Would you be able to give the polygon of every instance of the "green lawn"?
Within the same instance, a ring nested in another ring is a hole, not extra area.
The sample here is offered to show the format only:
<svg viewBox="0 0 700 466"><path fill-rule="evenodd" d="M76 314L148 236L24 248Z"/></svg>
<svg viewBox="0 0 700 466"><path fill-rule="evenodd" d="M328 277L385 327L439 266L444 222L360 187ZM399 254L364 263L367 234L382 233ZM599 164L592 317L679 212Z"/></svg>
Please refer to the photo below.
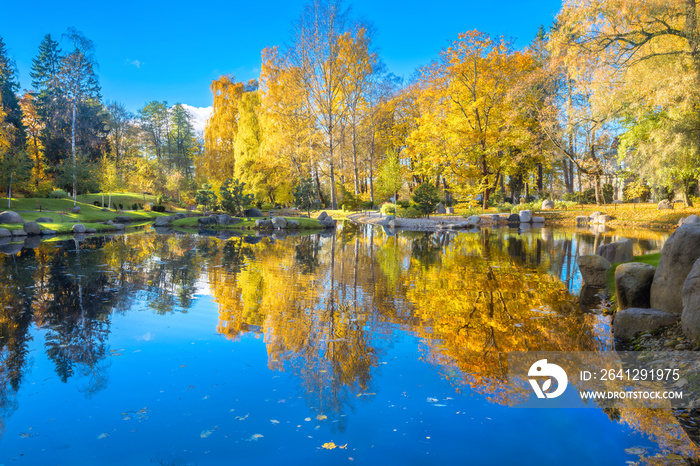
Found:
<svg viewBox="0 0 700 466"><path fill-rule="evenodd" d="M145 195L137 193L125 192L114 192L112 195L112 204L117 206L121 203L124 209L130 209L134 203L143 205L150 203L156 204L157 197L153 195ZM96 200L100 208L102 205L102 193L97 193L93 194L88 194L78 195L78 201L88 204L93 204ZM104 193L105 206L109 200L109 193Z"/></svg>
<svg viewBox="0 0 700 466"><path fill-rule="evenodd" d="M261 218L243 218L241 222L231 225L200 225L198 221L198 217L189 217L182 219L174 220L170 225L174 227L195 228L203 227L216 230L249 229L255 226L255 221ZM299 229L323 229L319 221L315 219L292 217L284 217L288 220L295 220L299 222Z"/></svg>
<svg viewBox="0 0 700 466"><path fill-rule="evenodd" d="M638 262L652 265L657 268L662 253L655 253L646 255L634 256L633 262ZM613 263L611 268L608 273L607 280L607 289L610 295L614 297L616 293L614 277L616 268L622 263Z"/></svg>
<svg viewBox="0 0 700 466"><path fill-rule="evenodd" d="M73 207L73 201L68 199L21 198L23 199L13 199L11 210L16 211L20 214L25 221L34 221L40 217L45 217L52 218L55 223L61 223L73 220L77 220L81 223L90 223L103 222L108 220L112 220L117 216L129 216L135 221L151 220L157 217L170 214L139 210L137 211L129 211L121 213L111 210L102 212L101 208L88 203L78 202L77 204L81 209L81 214L74 214L70 211ZM7 202L6 197L4 200L0 199L0 206ZM8 209L0 207L0 212Z"/></svg>

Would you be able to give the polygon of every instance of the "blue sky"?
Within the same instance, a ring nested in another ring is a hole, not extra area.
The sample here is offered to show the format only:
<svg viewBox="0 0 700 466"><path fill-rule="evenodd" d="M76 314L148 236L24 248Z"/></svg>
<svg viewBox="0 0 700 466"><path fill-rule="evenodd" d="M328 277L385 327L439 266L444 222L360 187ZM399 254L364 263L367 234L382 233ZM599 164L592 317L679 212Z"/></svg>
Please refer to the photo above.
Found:
<svg viewBox="0 0 700 466"><path fill-rule="evenodd" d="M3 6L0 18L0 33L19 68L21 87L30 88L29 70L41 39L47 32L57 39L71 26L76 27L95 43L100 79L105 100L123 102L130 110L135 111L151 100L165 100L172 104L179 102L200 108L211 105L209 83L222 74L233 73L239 81L258 77L261 48L287 43L294 22L301 12L305 1L256 1L197 0L184 2L177 0L127 0L104 2L78 0L64 1L35 0L8 2ZM371 21L377 29L375 44L390 71L408 78L415 69L429 62L461 32L476 28L493 35L504 35L515 38L517 48L525 47L534 36L540 24L549 25L562 5L559 0L538 0L534 2L503 0L498 2L441 0L425 1L358 0L348 3L356 16Z"/></svg>

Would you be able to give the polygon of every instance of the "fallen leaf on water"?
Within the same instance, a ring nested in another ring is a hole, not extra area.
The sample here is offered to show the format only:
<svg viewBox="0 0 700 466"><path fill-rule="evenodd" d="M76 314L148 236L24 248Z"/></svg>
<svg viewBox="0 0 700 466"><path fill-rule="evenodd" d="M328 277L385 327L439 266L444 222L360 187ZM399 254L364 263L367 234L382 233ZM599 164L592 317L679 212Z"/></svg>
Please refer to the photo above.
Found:
<svg viewBox="0 0 700 466"><path fill-rule="evenodd" d="M308 422L312 420L310 419L312 418L308 417L303 420Z"/></svg>
<svg viewBox="0 0 700 466"><path fill-rule="evenodd" d="M327 418L327 416L323 414L320 414L316 416L316 419L319 420L326 420Z"/></svg>
<svg viewBox="0 0 700 466"><path fill-rule="evenodd" d="M97 438L98 439L102 439L106 438L111 434L109 433L104 433L100 434Z"/></svg>
<svg viewBox="0 0 700 466"><path fill-rule="evenodd" d="M279 422L279 421L275 419L271 419L270 422L275 425L280 423Z"/></svg>
<svg viewBox="0 0 700 466"><path fill-rule="evenodd" d="M322 446L322 448L330 450L335 449L337 446L333 441L325 443Z"/></svg>
<svg viewBox="0 0 700 466"><path fill-rule="evenodd" d="M240 421L242 421L248 418L249 414L249 413L244 416L236 416L236 419Z"/></svg>
<svg viewBox="0 0 700 466"><path fill-rule="evenodd" d="M632 447L624 450L626 454L635 455L642 455L646 453L648 451L644 448L640 447Z"/></svg>
<svg viewBox="0 0 700 466"><path fill-rule="evenodd" d="M343 449L347 449L347 444L342 445L338 446L338 448Z"/></svg>
<svg viewBox="0 0 700 466"><path fill-rule="evenodd" d="M205 430L200 433L200 438L206 438L212 434L214 432L210 430Z"/></svg>
<svg viewBox="0 0 700 466"><path fill-rule="evenodd" d="M259 439L265 437L261 434L254 434L251 436L251 440L257 441Z"/></svg>

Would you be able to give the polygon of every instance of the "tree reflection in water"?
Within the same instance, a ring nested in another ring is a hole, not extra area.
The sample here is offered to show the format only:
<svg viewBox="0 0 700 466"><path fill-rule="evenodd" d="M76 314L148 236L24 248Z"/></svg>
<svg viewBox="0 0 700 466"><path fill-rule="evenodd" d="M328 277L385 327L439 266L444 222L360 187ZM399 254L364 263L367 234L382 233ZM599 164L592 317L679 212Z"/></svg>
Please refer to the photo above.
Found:
<svg viewBox="0 0 700 466"><path fill-rule="evenodd" d="M45 332L45 350L62 382L78 376L87 397L107 386L109 367L108 342L112 313L125 313L145 305L160 315L188 311L202 282L206 282L219 309L218 332L233 340L250 331L264 336L270 369L289 372L299 379L299 390L313 409L335 420L339 430L345 429L347 415L362 396L374 393L373 374L399 329L420 337L425 358L460 390L467 387L494 403L513 404L525 394L506 384L508 351L582 351L609 350L608 341L596 334L597 317L580 313L571 294L580 284L575 267L575 257L617 237L543 229L520 233L516 230L485 229L479 233L421 232L388 236L380 229L340 225L335 236L309 235L277 240L233 237L225 240L202 236L141 234L51 243L0 258L3 280L0 284L0 391L3 421L15 408L14 398L27 366L27 347L32 322ZM661 415L629 409L610 414L682 454L695 454L694 446L678 430L653 427ZM637 240L637 253L659 247L663 239L648 235Z"/></svg>

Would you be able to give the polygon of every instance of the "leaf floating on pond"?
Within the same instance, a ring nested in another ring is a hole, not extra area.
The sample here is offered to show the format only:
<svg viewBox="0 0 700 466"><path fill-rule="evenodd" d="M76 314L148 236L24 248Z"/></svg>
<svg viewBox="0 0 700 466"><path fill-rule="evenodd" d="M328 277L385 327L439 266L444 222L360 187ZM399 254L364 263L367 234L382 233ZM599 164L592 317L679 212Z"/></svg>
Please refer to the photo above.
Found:
<svg viewBox="0 0 700 466"><path fill-rule="evenodd" d="M333 441L325 443L322 446L322 448L330 450L337 448L337 446Z"/></svg>
<svg viewBox="0 0 700 466"><path fill-rule="evenodd" d="M308 417L303 420L308 422L312 420L310 419L312 418Z"/></svg>
<svg viewBox="0 0 700 466"><path fill-rule="evenodd" d="M109 437L110 433L104 433L100 434L97 438L98 439L103 439Z"/></svg>
<svg viewBox="0 0 700 466"><path fill-rule="evenodd" d="M648 453L647 452L646 448L640 447L632 447L624 450L626 454L635 455L642 455L646 453Z"/></svg>
<svg viewBox="0 0 700 466"><path fill-rule="evenodd" d="M276 425L280 423L279 421L275 419L271 419L270 422L274 425Z"/></svg>
<svg viewBox="0 0 700 466"><path fill-rule="evenodd" d="M316 416L316 419L319 420L326 420L327 418L327 416L323 414L320 414Z"/></svg>
<svg viewBox="0 0 700 466"><path fill-rule="evenodd" d="M265 437L261 434L253 434L250 438L249 440L252 441L257 441L259 439Z"/></svg>

